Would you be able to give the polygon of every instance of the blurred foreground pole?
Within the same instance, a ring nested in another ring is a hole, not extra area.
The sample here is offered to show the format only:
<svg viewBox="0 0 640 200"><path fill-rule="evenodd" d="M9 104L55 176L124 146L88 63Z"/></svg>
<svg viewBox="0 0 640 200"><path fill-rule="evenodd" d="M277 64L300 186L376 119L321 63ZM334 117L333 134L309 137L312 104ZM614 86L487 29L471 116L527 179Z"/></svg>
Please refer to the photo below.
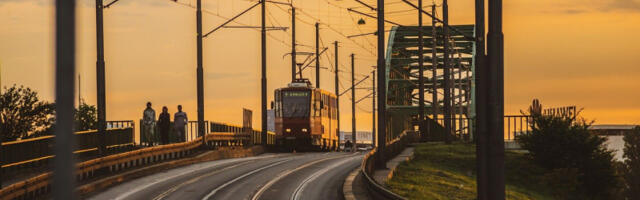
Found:
<svg viewBox="0 0 640 200"><path fill-rule="evenodd" d="M502 30L502 0L488 0L489 12L489 26L487 42L488 70L487 76L488 80L488 106L487 119L489 137L488 142L490 148L488 153L489 163L488 167L489 187L488 199L495 200L500 200L505 199L504 148L504 55L504 36Z"/></svg>
<svg viewBox="0 0 640 200"><path fill-rule="evenodd" d="M384 0L377 0L377 46L377 60L378 82L378 141L378 145L377 150L379 152L383 152L386 147L386 136L387 132L386 125L386 77L385 51L385 46L384 38L385 40L384 21ZM380 153L378 155L376 166L379 168L386 168L386 163L384 160L384 153Z"/></svg>
<svg viewBox="0 0 640 200"><path fill-rule="evenodd" d="M476 114L475 119L476 129L475 133L476 143L476 147L477 191L477 200L489 200L488 193L489 184L488 179L488 154L489 148L488 144L487 121L487 82L487 66L485 60L485 0L475 0L475 38L476 36L475 74L474 72L476 88Z"/></svg>
<svg viewBox="0 0 640 200"><path fill-rule="evenodd" d="M73 132L74 108L75 62L75 0L56 0L56 28L55 32L56 42L55 60L56 66L56 92L55 96L56 108L56 123L54 151L55 151L53 181L53 199L68 200L77 199L74 193L75 183L75 161L72 152L75 147L75 140Z"/></svg>

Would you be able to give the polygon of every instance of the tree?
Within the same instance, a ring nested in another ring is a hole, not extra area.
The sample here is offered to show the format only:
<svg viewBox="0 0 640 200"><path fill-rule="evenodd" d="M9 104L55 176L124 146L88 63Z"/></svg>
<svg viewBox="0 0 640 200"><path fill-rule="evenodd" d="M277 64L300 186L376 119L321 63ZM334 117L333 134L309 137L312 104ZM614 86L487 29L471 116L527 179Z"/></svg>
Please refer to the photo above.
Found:
<svg viewBox="0 0 640 200"><path fill-rule="evenodd" d="M640 199L640 126L637 126L630 132L625 133L623 140L625 141L624 152L624 159L625 157L624 166L625 171L623 177L625 181L626 185L625 190L625 196L629 199Z"/></svg>
<svg viewBox="0 0 640 200"><path fill-rule="evenodd" d="M75 111L75 125L76 131L95 130L97 127L97 110L95 106L93 105L89 105L83 102L82 102L77 110L76 108Z"/></svg>
<svg viewBox="0 0 640 200"><path fill-rule="evenodd" d="M27 87L13 85L12 87L8 88L0 95L0 137L2 137L3 141L12 141L21 138L33 137L36 136L50 134L55 120L55 104L39 100L37 92Z"/></svg>
<svg viewBox="0 0 640 200"><path fill-rule="evenodd" d="M548 179L550 185L557 189L555 196L564 196L570 199L616 199L619 194L619 187L621 183L615 169L613 152L605 147L606 138L590 134L588 128L591 124L582 119L578 121L574 115L566 115L554 116L541 114L535 106L531 106L529 113L532 117L533 121L531 134L518 136L516 139L523 149L527 150L530 158L538 165L550 171L563 172L568 172L563 179L552 178ZM544 177L554 177L553 174L545 174ZM573 187L561 187L569 185Z"/></svg>

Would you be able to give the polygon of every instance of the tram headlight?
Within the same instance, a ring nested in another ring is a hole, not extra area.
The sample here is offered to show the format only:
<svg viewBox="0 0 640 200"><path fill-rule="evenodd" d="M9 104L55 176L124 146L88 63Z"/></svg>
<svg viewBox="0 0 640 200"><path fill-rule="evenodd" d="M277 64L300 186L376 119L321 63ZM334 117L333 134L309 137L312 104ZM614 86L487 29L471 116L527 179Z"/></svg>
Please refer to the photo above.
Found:
<svg viewBox="0 0 640 200"><path fill-rule="evenodd" d="M302 128L302 132L307 132L309 131L305 128Z"/></svg>
<svg viewBox="0 0 640 200"><path fill-rule="evenodd" d="M285 131L288 133L291 132L291 129L287 128Z"/></svg>

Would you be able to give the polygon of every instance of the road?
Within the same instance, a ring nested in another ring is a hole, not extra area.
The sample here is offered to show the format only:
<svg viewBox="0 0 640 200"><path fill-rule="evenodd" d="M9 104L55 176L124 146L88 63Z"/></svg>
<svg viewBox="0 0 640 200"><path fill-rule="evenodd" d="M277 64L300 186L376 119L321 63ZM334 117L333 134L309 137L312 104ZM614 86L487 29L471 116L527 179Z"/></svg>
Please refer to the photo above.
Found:
<svg viewBox="0 0 640 200"><path fill-rule="evenodd" d="M101 200L114 199L119 200L132 199L152 199L156 200L167 199L183 200L188 199L222 199L229 200L288 199L295 200L302 199L307 200L342 199L341 189L344 180L351 171L359 166L363 157L364 153L324 152L322 153L303 153L265 154L253 157L221 160L195 164L158 173L126 182L108 189L89 198L90 199Z"/></svg>

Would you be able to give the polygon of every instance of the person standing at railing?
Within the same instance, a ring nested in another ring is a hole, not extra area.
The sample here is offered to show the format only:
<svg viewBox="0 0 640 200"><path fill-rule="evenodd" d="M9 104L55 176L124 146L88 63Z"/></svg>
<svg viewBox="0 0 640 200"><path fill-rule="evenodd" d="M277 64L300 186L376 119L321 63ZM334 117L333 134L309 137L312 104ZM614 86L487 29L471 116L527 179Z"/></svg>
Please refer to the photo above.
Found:
<svg viewBox="0 0 640 200"><path fill-rule="evenodd" d="M184 142L185 140L185 126L187 125L188 121L187 115L186 113L182 111L182 106L180 105L178 105L178 113L177 111L174 115L174 127L178 137L178 141L180 142Z"/></svg>
<svg viewBox="0 0 640 200"><path fill-rule="evenodd" d="M158 118L158 127L160 135L161 142L164 146L164 144L169 144L169 131L171 127L170 124L170 115L168 112L168 108L165 106L163 106L162 111Z"/></svg>
<svg viewBox="0 0 640 200"><path fill-rule="evenodd" d="M143 132L142 134L145 138L147 142L147 146L152 147L155 140L154 137L156 119L155 121L155 112L152 108L151 106L152 106L151 102L147 102L147 107L143 112Z"/></svg>

